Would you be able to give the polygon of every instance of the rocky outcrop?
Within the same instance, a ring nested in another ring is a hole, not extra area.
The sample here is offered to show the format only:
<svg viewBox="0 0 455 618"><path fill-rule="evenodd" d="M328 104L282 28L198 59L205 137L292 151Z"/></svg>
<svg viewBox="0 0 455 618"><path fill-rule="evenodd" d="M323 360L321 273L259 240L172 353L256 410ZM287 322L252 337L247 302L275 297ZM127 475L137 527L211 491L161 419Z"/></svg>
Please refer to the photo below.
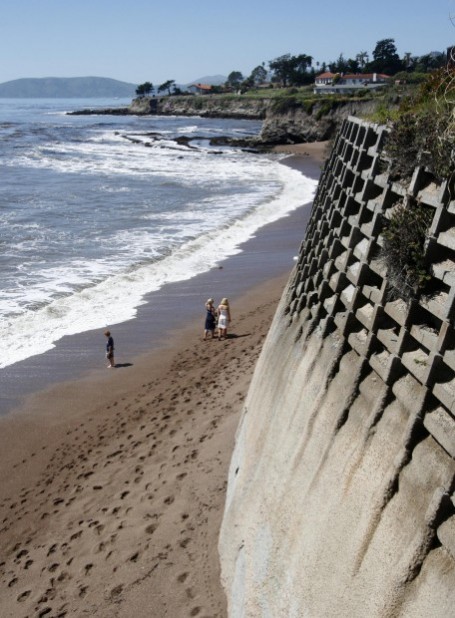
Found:
<svg viewBox="0 0 455 618"><path fill-rule="evenodd" d="M291 98L279 98L275 99L246 97L242 95L229 97L225 96L211 95L207 96L178 96L156 97L144 96L134 99L128 108L91 109L72 112L72 114L152 115L202 116L200 117L255 119L264 121L259 135L246 141L224 140L235 145L262 148L280 144L324 141L334 136L343 119L351 115L364 115L373 112L377 104L373 101L364 100L356 101L350 100L342 101L322 100L305 105L297 103Z"/></svg>
<svg viewBox="0 0 455 618"><path fill-rule="evenodd" d="M389 618L446 617L453 614L455 599L455 216L452 185L448 182L438 183L425 169L417 167L410 184L392 182L381 150L386 129L351 118L344 121L322 175L298 261L284 293L254 373L238 431L231 465L220 545L222 572L231 618L272 616L276 618ZM433 214L425 254L432 268L431 293L407 304L388 295L388 273L378 256L384 223L398 202L413 200Z"/></svg>
<svg viewBox="0 0 455 618"><path fill-rule="evenodd" d="M372 113L375 109L376 103L372 101L346 101L337 103L333 101L322 101L306 107L302 105L290 105L288 109L283 105L269 104L259 138L263 143L272 144L297 143L305 142L324 141L333 137L344 119L353 115L363 116Z"/></svg>
<svg viewBox="0 0 455 618"><path fill-rule="evenodd" d="M331 138L336 132L342 120L351 115L360 115L370 113L375 109L376 103L371 101L342 101L338 102L328 101L315 102L306 106L295 103L294 99L271 99L234 96L229 98L214 96L201 96L163 97L159 98L143 97L134 100L129 109L130 113L139 114L152 114L212 117L264 119L260 134L249 142L254 146L321 141Z"/></svg>
<svg viewBox="0 0 455 618"><path fill-rule="evenodd" d="M227 97L223 96L198 96L142 97L135 99L129 107L130 113L140 115L149 114L227 118L264 119L269 105L269 99L254 99L238 96Z"/></svg>

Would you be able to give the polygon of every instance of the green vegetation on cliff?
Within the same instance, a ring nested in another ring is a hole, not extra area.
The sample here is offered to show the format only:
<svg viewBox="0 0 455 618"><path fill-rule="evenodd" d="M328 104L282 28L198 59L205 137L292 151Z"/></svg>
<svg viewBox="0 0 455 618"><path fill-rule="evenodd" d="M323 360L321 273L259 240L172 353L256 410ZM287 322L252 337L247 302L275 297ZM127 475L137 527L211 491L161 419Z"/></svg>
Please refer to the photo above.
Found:
<svg viewBox="0 0 455 618"><path fill-rule="evenodd" d="M453 116L455 103L455 72L449 69L441 69L433 74L421 84L414 96L404 99L393 117L389 118L391 129L387 142L386 151L391 159L391 171L395 178L409 178L416 164L424 165L437 179L452 178L455 171L455 162L453 150L453 145L455 137L455 121Z"/></svg>
<svg viewBox="0 0 455 618"><path fill-rule="evenodd" d="M423 168L428 177L438 185L445 182L450 193L454 193L455 167L454 145L455 135L454 107L455 103L455 71L447 68L432 73L420 86L413 96L404 99L398 109L387 119L390 127L385 144L388 171L391 179L408 185L417 167ZM426 246L429 236L429 230L434 212L421 204L419 200L409 197L395 204L388 219L384 219L384 242L381 252L381 257L389 272L389 285L392 293L407 301L426 291L427 283L431 278L431 271L426 256Z"/></svg>

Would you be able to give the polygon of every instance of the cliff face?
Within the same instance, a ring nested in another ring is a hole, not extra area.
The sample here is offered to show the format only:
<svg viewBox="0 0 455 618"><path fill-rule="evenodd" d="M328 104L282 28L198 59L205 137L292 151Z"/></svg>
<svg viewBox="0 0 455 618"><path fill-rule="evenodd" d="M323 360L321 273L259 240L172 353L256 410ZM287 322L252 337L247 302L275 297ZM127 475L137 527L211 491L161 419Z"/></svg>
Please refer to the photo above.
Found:
<svg viewBox="0 0 455 618"><path fill-rule="evenodd" d="M269 103L269 99L252 99L240 96L231 98L212 96L173 96L169 97L141 97L134 100L129 109L131 114L152 114L169 115L192 116L215 117L264 119Z"/></svg>
<svg viewBox="0 0 455 618"><path fill-rule="evenodd" d="M266 143L273 144L325 141L333 137L344 119L352 115L368 114L374 111L376 104L370 101L350 101L337 104L315 103L308 112L301 106L285 110L275 109L273 103L268 107L260 135L260 140Z"/></svg>
<svg viewBox="0 0 455 618"><path fill-rule="evenodd" d="M322 102L314 104L306 110L301 106L292 106L288 109L279 107L273 99L255 99L241 96L229 98L215 96L201 96L143 97L135 99L129 108L129 112L135 114L151 114L214 117L264 119L263 127L257 140L257 144L275 144L323 141L333 136L343 120L352 115L369 113L374 110L376 104L370 101L352 101L329 104Z"/></svg>
<svg viewBox="0 0 455 618"><path fill-rule="evenodd" d="M238 431L231 467L220 544L222 572L231 617L314 618L452 616L455 605L455 330L455 210L447 182L439 185L420 167L407 187L392 182L379 164L384 130L351 118L343 123L324 171L297 264L284 293L254 374ZM397 202L411 196L434 212L426 250L433 272L433 294L407 305L388 299L386 270L377 259L383 222Z"/></svg>

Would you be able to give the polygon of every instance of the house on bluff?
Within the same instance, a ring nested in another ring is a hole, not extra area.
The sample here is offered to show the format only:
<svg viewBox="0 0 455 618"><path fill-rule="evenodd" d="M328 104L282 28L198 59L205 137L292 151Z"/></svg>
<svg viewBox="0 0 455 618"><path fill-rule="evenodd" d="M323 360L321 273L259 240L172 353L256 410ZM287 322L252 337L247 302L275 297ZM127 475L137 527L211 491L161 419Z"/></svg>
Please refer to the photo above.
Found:
<svg viewBox="0 0 455 618"><path fill-rule="evenodd" d="M378 73L367 73L349 74L325 72L317 76L315 80L315 85L313 90L315 94L350 94L358 90L374 90L386 86L391 78L387 75Z"/></svg>
<svg viewBox="0 0 455 618"><path fill-rule="evenodd" d="M213 89L212 85L208 84L196 83L189 86L188 87L188 91L194 94L211 94Z"/></svg>

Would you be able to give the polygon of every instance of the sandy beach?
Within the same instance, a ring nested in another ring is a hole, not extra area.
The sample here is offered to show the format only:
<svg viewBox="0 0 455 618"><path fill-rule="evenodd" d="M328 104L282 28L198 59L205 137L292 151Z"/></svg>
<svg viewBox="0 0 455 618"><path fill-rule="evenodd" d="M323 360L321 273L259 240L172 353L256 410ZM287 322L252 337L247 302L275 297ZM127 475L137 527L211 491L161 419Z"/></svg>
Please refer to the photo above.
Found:
<svg viewBox="0 0 455 618"><path fill-rule="evenodd" d="M163 292L161 309L180 305L192 292L191 319L186 327L167 333L165 342L156 336L157 324L146 310L138 319L114 329L114 336L125 335L118 368L111 371L88 365L83 358L71 369L57 371L58 360L65 355L65 344L31 364L47 368L52 380L40 374L23 387L27 397L19 403L17 381L31 371L27 362L9 375L8 413L0 419L0 542L1 616L14 618L80 616L177 618L188 616L220 618L227 615L225 597L219 581L217 541L224 505L227 474L238 419L258 355L292 267L292 258L298 251L310 209L307 205L247 243L242 254L229 259L215 278L205 275L186 287L181 284ZM216 280L231 300L233 319L228 340L202 340L203 304ZM296 148L298 156L286 162L304 170L310 161L314 174L326 151L323 144ZM71 349L87 350L87 340L94 333L72 337ZM156 340L145 328L151 320ZM136 344L148 338L150 350ZM97 333L99 346L105 345Z"/></svg>

